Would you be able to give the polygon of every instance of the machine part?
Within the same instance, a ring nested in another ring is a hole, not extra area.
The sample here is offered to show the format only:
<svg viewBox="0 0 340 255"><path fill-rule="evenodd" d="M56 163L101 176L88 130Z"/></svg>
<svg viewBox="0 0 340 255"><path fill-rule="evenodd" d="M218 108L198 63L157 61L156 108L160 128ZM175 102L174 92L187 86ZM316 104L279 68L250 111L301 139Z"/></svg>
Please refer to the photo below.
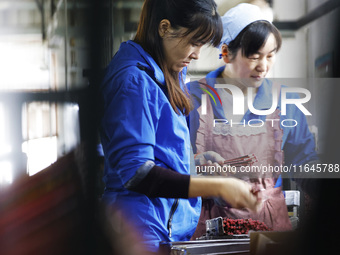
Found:
<svg viewBox="0 0 340 255"><path fill-rule="evenodd" d="M206 237L215 236L223 236L224 234L223 222L223 218L221 217L216 217L218 218L209 219L211 220L206 220Z"/></svg>
<svg viewBox="0 0 340 255"><path fill-rule="evenodd" d="M284 192L286 204L288 206L300 206L300 191L296 190L288 190L284 191Z"/></svg>
<svg viewBox="0 0 340 255"><path fill-rule="evenodd" d="M230 254L234 254L241 255L250 254L250 239L249 238L245 239L227 239L205 240L201 240L182 242L169 242L171 243L162 242L160 245L160 249L164 254L175 255L209 255Z"/></svg>

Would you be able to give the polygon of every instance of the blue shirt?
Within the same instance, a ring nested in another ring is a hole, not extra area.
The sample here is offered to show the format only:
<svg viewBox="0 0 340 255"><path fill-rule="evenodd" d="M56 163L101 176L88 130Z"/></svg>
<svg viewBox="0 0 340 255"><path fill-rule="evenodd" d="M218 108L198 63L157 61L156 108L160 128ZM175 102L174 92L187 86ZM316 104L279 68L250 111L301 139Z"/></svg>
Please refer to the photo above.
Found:
<svg viewBox="0 0 340 255"><path fill-rule="evenodd" d="M293 104L287 104L287 111L286 115L280 114L280 125L283 130L282 148L284 151L286 165L300 165L319 159L315 151L315 144L313 136L309 130L306 118L303 112ZM189 89L192 97L195 110L190 113L190 119L191 141L194 146L196 139L196 133L199 126L199 114L197 110L201 103L200 100L202 92L197 83L194 82L189 84ZM259 88L253 103L255 109L260 110L270 109L272 105L272 82L266 78ZM215 87L215 80L224 70L225 66L223 66L209 73L206 77L208 85ZM216 100L217 106L212 102L215 119L226 119L222 106L218 100ZM261 119L264 123L266 120L266 115L256 115L248 110L245 114L243 118L246 122L253 119ZM299 98L298 93L287 93L287 99ZM292 126L297 123L291 123L291 119L295 120L298 124L294 127L283 127L281 122L285 120L286 126ZM279 98L277 109L281 109L281 102ZM194 147L194 153L196 148Z"/></svg>
<svg viewBox="0 0 340 255"><path fill-rule="evenodd" d="M189 240L196 228L201 208L201 198L180 199L172 220L172 237L168 236L167 225L171 208L176 200L163 198L150 198L142 194L128 190L124 185L136 174L137 169L150 160L159 166L184 174L190 174L190 137L185 116L177 114L170 104L166 94L165 80L163 73L152 57L139 45L131 41L122 43L119 50L112 60L107 69L101 89L104 109L103 116L101 123L100 135L105 157L104 181L106 185L106 190L103 196L105 201L123 210L128 219L136 228L151 250L156 250L160 241L182 241Z"/></svg>

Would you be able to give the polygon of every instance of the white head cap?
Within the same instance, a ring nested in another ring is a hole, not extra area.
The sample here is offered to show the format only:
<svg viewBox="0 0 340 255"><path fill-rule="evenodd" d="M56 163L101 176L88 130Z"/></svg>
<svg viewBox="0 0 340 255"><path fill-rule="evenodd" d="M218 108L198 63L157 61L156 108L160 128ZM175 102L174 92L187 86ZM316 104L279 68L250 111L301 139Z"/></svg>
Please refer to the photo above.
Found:
<svg viewBox="0 0 340 255"><path fill-rule="evenodd" d="M247 26L252 23L259 20L266 20L261 10L258 6L246 3L242 3L228 10L222 18L223 30L223 36L221 40L220 46L225 43L225 44L229 45L230 42L235 39L240 32Z"/></svg>

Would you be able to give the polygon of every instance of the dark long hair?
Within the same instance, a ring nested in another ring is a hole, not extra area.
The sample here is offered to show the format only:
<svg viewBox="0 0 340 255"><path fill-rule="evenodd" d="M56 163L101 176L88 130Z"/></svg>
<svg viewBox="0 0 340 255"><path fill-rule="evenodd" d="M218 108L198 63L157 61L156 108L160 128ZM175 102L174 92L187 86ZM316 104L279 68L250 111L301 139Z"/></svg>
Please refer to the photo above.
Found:
<svg viewBox="0 0 340 255"><path fill-rule="evenodd" d="M191 39L192 42L209 43L217 47L221 39L223 32L222 22L216 10L216 5L214 0L146 0L144 3L137 32L134 41L140 44L146 52L150 54L163 71L167 87L169 100L174 110L179 114L180 112L188 116L190 109L190 101L186 92L181 89L179 78L183 79L181 73L169 69L166 65L162 43L162 39L159 34L158 29L161 20L166 19L170 21L172 27L175 29L182 27L187 28L185 34L175 34L174 37L183 37L193 32L195 32Z"/></svg>
<svg viewBox="0 0 340 255"><path fill-rule="evenodd" d="M280 50L282 43L282 38L280 33L278 29L274 25L267 21L262 20L260 21L256 21L250 24L243 29L237 36L234 40L229 43L228 49L231 54L231 59L235 58L238 50L241 49L242 51L242 55L246 57L256 53L264 44L271 33L273 34L276 40L277 46L276 51Z"/></svg>

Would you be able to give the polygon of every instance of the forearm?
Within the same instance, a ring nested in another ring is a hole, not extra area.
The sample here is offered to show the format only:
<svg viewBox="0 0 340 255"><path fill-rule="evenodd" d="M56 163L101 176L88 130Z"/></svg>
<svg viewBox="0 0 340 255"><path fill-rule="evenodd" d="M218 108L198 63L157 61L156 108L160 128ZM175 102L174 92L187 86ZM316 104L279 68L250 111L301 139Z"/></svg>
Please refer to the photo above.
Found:
<svg viewBox="0 0 340 255"><path fill-rule="evenodd" d="M136 175L127 183L125 185L126 189L144 194L150 197L179 198L202 197L219 197L228 202L233 207L238 208L242 208L246 207L255 210L259 203L257 196L253 194L251 186L243 181L233 178L209 177L204 177L185 175L174 171L150 164L149 166L145 165L145 171L143 167L139 168Z"/></svg>
<svg viewBox="0 0 340 255"><path fill-rule="evenodd" d="M190 179L189 186L188 197L199 197L197 196L206 197L219 197L221 188L220 187L222 182L220 181L223 180L219 177L207 177L191 176Z"/></svg>
<svg viewBox="0 0 340 255"><path fill-rule="evenodd" d="M152 162L148 161L148 162L138 169L136 175L125 184L125 187L130 190L141 193L151 198L155 197L174 198L188 198L188 192L190 179L190 175L181 174L172 170L157 166Z"/></svg>
<svg viewBox="0 0 340 255"><path fill-rule="evenodd" d="M221 195L222 183L228 183L228 180L218 177L204 177L184 175L171 170L156 166L152 163L139 169L137 174L129 182L125 184L125 187L129 189L146 195L149 197L184 198L195 197L218 197Z"/></svg>
<svg viewBox="0 0 340 255"><path fill-rule="evenodd" d="M189 186L188 196L191 197L201 196L202 197L219 197L225 201L231 206L235 208L249 208L252 210L258 210L261 204L262 199L255 194L256 192L253 191L251 185L241 180L234 178L212 177L205 177L191 176Z"/></svg>

